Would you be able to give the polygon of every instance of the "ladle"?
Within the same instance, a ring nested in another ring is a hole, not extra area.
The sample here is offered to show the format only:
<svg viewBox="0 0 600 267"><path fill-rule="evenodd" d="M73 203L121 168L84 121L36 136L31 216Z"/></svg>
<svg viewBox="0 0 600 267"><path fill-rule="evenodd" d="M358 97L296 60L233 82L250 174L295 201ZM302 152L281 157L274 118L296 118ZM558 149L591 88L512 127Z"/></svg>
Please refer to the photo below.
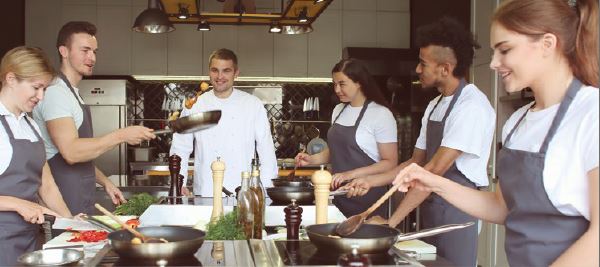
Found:
<svg viewBox="0 0 600 267"><path fill-rule="evenodd" d="M167 239L161 238L157 238L147 237L138 231L134 229L129 225L124 222L100 205L101 204L95 203L95 207L104 214L108 216L116 222L118 223L125 229L131 233L136 237L140 239L143 243L168 243Z"/></svg>
<svg viewBox="0 0 600 267"><path fill-rule="evenodd" d="M347 236L353 233L358 230L360 226L364 223L365 219L394 193L399 187L402 183L398 183L392 187L381 197L368 209L360 214L354 215L345 220L337 225L336 229L336 233L342 237Z"/></svg>

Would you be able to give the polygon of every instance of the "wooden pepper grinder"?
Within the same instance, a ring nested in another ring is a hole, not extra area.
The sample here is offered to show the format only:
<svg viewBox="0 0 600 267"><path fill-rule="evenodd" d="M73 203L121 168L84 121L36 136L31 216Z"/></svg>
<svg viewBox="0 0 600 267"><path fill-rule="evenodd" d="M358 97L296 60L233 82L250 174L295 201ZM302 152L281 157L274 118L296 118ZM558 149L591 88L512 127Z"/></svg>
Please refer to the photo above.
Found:
<svg viewBox="0 0 600 267"><path fill-rule="evenodd" d="M303 208L296 204L296 199L292 199L292 203L284 208L285 216L285 220L287 231L287 240L299 240L299 228L302 221L302 214Z"/></svg>
<svg viewBox="0 0 600 267"><path fill-rule="evenodd" d="M329 196L329 190L332 179L332 175L328 171L324 170L324 165L321 165L321 170L316 171L312 174L311 180L314 186L315 203L316 215L316 224L324 224L328 222L327 215Z"/></svg>
<svg viewBox="0 0 600 267"><path fill-rule="evenodd" d="M220 161L220 157L217 157L217 160L212 162L211 167L213 178L213 207L211 217L211 223L216 222L219 218L223 216L223 207L221 194L224 175L225 166L224 162Z"/></svg>
<svg viewBox="0 0 600 267"><path fill-rule="evenodd" d="M181 159L178 155L174 154L169 157L169 161L170 181L169 198L170 204L174 204L174 199L177 195L177 192L178 178L181 166Z"/></svg>

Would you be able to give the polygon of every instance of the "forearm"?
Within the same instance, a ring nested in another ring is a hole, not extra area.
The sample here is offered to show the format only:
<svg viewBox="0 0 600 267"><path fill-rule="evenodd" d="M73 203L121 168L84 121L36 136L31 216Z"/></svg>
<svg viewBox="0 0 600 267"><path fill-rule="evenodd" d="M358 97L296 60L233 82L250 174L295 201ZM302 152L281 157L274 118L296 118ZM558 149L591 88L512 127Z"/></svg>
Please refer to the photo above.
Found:
<svg viewBox="0 0 600 267"><path fill-rule="evenodd" d="M600 264L599 256L598 252L599 248L598 240L599 233L597 228L595 229L589 229L554 262L550 265L554 267L561 266L599 266Z"/></svg>
<svg viewBox="0 0 600 267"><path fill-rule="evenodd" d="M112 184L112 182L108 179L104 173L95 166L94 165L96 178L96 183L100 184L101 186L106 187L106 186Z"/></svg>
<svg viewBox="0 0 600 267"><path fill-rule="evenodd" d="M0 211L16 211L16 208L21 202L26 201L12 196L0 196Z"/></svg>
<svg viewBox="0 0 600 267"><path fill-rule="evenodd" d="M415 161L411 158L397 166L386 172L373 175L367 177L367 179L366 179L371 187L375 187L388 185L392 183L398 173L407 166L414 162Z"/></svg>
<svg viewBox="0 0 600 267"><path fill-rule="evenodd" d="M439 177L440 182L437 187L434 188L434 192L439 195L451 204L470 215L495 224L503 224L507 215L508 210L501 195L500 187L498 185L497 192L480 191L475 189L463 186L445 178Z"/></svg>
<svg viewBox="0 0 600 267"><path fill-rule="evenodd" d="M59 146L59 151L68 164L73 164L83 162L87 162L93 160L122 142L122 138L120 138L118 132L111 132L110 134L95 138L76 138L67 146L60 148Z"/></svg>
<svg viewBox="0 0 600 267"><path fill-rule="evenodd" d="M329 149L325 149L325 150L321 152L310 156L310 161L311 165L320 165L329 163L330 155Z"/></svg>
<svg viewBox="0 0 600 267"><path fill-rule="evenodd" d="M409 190L406 194L402 200L400 204L396 209L390 218L389 217L388 224L392 227L396 227L406 216L423 202L431 193L423 191L417 190Z"/></svg>

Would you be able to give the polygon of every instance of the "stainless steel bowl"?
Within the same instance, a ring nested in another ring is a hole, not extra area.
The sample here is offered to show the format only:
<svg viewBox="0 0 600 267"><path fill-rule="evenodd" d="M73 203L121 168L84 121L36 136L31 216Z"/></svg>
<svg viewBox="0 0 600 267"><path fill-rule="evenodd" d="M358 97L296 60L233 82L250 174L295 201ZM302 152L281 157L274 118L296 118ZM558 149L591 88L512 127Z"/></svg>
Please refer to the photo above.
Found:
<svg viewBox="0 0 600 267"><path fill-rule="evenodd" d="M71 249L47 249L45 250L40 250L27 253L23 254L18 258L18 262L24 265L33 266L55 266L75 264L81 260L84 256L83 252L77 250Z"/></svg>

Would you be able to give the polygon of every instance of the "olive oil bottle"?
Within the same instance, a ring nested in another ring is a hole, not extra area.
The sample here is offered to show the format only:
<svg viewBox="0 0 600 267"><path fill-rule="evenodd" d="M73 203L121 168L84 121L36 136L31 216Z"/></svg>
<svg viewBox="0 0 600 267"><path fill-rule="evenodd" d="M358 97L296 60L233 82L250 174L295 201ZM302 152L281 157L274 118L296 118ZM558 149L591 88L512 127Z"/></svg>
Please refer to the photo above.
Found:
<svg viewBox="0 0 600 267"><path fill-rule="evenodd" d="M237 201L238 223L241 227L247 239L253 238L254 224L254 209L253 205L254 201L254 193L250 189L250 173L246 171L247 172L242 172L241 181L241 188L237 195Z"/></svg>
<svg viewBox="0 0 600 267"><path fill-rule="evenodd" d="M251 180L250 191L252 191L254 196L253 201L254 225L253 238L258 239L262 239L262 232L264 224L265 206L265 193L264 188L260 179L260 174L258 158L257 160L256 158L252 160L252 165Z"/></svg>

